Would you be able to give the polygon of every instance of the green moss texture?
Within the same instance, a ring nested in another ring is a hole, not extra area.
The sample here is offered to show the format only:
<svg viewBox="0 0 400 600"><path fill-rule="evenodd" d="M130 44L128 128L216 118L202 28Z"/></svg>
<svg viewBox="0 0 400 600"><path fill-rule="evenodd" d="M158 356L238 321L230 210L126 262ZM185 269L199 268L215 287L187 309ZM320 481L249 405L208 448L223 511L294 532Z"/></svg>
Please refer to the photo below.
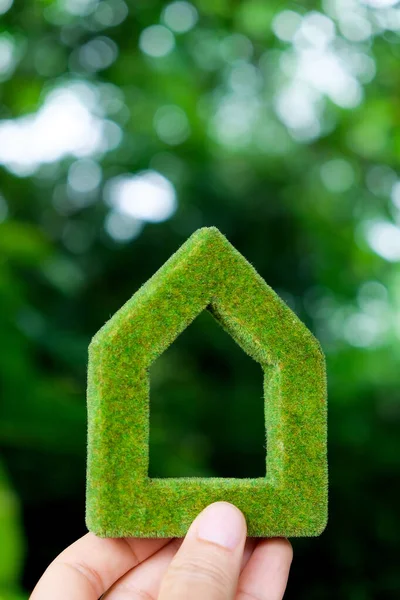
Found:
<svg viewBox="0 0 400 600"><path fill-rule="evenodd" d="M138 536L143 537L183 536L196 515L210 503L221 500L232 502L241 509L247 519L249 536L313 536L321 533L327 522L327 437L325 360L318 343L306 327L217 229L212 227L199 229L183 245L95 335L89 347L88 392L88 430L87 525L90 530L102 537ZM208 310L244 351L260 364L264 372L265 421L267 445L265 477L252 479L208 478L149 478L149 367L204 308Z"/></svg>

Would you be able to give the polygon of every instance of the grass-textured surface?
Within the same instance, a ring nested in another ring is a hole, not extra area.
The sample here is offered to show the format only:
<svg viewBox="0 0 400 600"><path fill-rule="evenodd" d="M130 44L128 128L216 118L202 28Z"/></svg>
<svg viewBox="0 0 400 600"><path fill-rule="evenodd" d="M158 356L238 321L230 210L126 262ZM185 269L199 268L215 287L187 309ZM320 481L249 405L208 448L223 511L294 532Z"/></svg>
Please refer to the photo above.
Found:
<svg viewBox="0 0 400 600"><path fill-rule="evenodd" d="M112 318L94 336L89 349L88 390L88 436L87 527L98 535L108 537L136 536L147 537L183 536L197 513L212 501L225 500L233 503L241 509L246 517L250 536L315 536L324 529L327 519L326 397L325 361L319 344L306 327L217 229L212 227L198 230ZM149 367L203 309L208 309L245 352L260 364L264 372L265 417L267 438L266 477L253 479L207 478L176 478L154 479L148 477L149 448Z"/></svg>

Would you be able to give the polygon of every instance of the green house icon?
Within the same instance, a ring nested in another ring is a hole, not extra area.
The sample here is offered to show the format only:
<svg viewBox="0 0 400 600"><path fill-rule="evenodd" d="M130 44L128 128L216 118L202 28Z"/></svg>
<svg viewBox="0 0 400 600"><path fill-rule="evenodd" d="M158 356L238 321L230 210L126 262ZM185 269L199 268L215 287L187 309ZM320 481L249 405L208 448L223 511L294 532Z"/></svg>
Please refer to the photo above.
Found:
<svg viewBox="0 0 400 600"><path fill-rule="evenodd" d="M100 536L176 537L184 535L195 516L211 502L222 500L234 503L245 514L250 536L311 536L320 534L327 522L326 392L325 362L319 344L306 327L217 229L212 227L198 230L187 241L156 273L94 336L89 349L88 390L88 434L87 527ZM206 308L245 352L261 365L264 373L265 421L267 443L265 477L250 479L216 478L150 478L148 474L149 452L149 368L187 326Z"/></svg>

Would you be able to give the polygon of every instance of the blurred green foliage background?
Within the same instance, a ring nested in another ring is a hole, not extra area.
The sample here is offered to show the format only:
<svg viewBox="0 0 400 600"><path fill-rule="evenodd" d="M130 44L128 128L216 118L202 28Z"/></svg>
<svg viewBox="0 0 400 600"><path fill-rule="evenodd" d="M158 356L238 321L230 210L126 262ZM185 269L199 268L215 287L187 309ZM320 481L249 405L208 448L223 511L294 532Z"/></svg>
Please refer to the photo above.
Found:
<svg viewBox="0 0 400 600"><path fill-rule="evenodd" d="M201 225L216 225L317 335L327 355L329 392L330 522L321 539L294 540L295 562L286 598L371 600L399 597L400 356L400 67L400 9L395 0L327 0L323 2L268 0L198 0L194 3L141 0L0 0L0 597L5 600L23 599L53 556L84 531L86 411L85 386L88 342L105 320ZM201 315L152 368L150 472L162 476L206 475L259 476L264 464L261 372L208 315Z"/></svg>

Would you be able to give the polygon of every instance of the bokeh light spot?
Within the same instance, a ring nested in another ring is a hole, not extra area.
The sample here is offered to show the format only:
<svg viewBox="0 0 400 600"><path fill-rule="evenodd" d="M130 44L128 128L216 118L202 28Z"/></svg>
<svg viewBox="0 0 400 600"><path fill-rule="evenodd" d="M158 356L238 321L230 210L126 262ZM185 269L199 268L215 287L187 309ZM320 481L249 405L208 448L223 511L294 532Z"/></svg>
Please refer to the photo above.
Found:
<svg viewBox="0 0 400 600"><path fill-rule="evenodd" d="M328 190L334 193L341 193L347 191L353 185L355 177L354 175L354 171L350 163L343 159L333 159L323 164L320 171L323 184Z"/></svg>
<svg viewBox="0 0 400 600"><path fill-rule="evenodd" d="M303 17L300 25L295 34L293 40L294 44L299 47L310 46L321 49L326 47L335 39L335 23L327 16L315 11L312 11Z"/></svg>
<svg viewBox="0 0 400 600"><path fill-rule="evenodd" d="M351 41L356 42L360 42L366 40L370 38L372 34L372 28L371 24L369 20L363 16L356 13L349 12L347 15L343 15L343 17L340 21L340 28L341 32L345 37Z"/></svg>
<svg viewBox="0 0 400 600"><path fill-rule="evenodd" d="M90 159L81 159L71 164L68 173L68 183L72 190L79 193L86 193L95 190L100 184L102 176L101 168L99 164Z"/></svg>
<svg viewBox="0 0 400 600"><path fill-rule="evenodd" d="M375 8L384 8L393 6L397 4L399 0L360 0L361 2L362 3L368 6Z"/></svg>
<svg viewBox="0 0 400 600"><path fill-rule="evenodd" d="M154 119L154 127L159 138L164 142L170 145L178 145L185 141L189 136L190 132L189 121L184 111L180 107L173 105L167 105L159 108L156 113Z"/></svg>
<svg viewBox="0 0 400 600"><path fill-rule="evenodd" d="M175 190L170 181L160 174L154 171L146 171L135 175L123 175L113 178L107 183L105 191L105 197L108 204L121 214L130 216L136 219L156 223L164 221L173 215L176 209L177 203Z"/></svg>
<svg viewBox="0 0 400 600"><path fill-rule="evenodd" d="M0 163L19 176L32 174L43 163L55 162L68 155L79 157L86 157L98 151L106 152L120 144L122 133L120 127L114 122L100 118L93 113L98 111L98 100L95 89L88 84L80 82L59 87L51 91L47 96L41 108L35 113L14 119L0 121Z"/></svg>
<svg viewBox="0 0 400 600"><path fill-rule="evenodd" d="M129 14L129 8L123 0L102 0L97 7L93 15L94 21L99 25L105 27L114 27L122 23Z"/></svg>
<svg viewBox="0 0 400 600"><path fill-rule="evenodd" d="M259 70L253 65L245 61L237 61L233 66L229 78L229 83L232 90L239 94L251 95L261 88L262 82Z"/></svg>
<svg viewBox="0 0 400 600"><path fill-rule="evenodd" d="M5 199L1 193L0 195L0 223L4 221L6 218L8 214L8 207Z"/></svg>
<svg viewBox="0 0 400 600"><path fill-rule="evenodd" d="M80 16L84 16L88 15L94 11L98 4L99 0L59 0L58 3L61 9L73 15Z"/></svg>
<svg viewBox="0 0 400 600"><path fill-rule="evenodd" d="M110 237L119 242L126 242L130 241L139 235L143 227L143 222L134 218L129 215L118 213L120 212L110 211L105 220L105 228Z"/></svg>
<svg viewBox="0 0 400 600"><path fill-rule="evenodd" d="M362 88L356 79L349 73L346 65L337 55L332 52L321 52L317 50L307 50L302 52L299 58L297 76L320 92L330 97L333 102L344 108L354 108L362 101Z"/></svg>
<svg viewBox="0 0 400 600"><path fill-rule="evenodd" d="M0 79L11 75L16 63L15 43L13 37L6 33L1 35L0 36Z"/></svg>
<svg viewBox="0 0 400 600"><path fill-rule="evenodd" d="M320 108L319 104L320 98L316 91L303 83L295 81L293 84L282 89L275 99L275 107L277 114L281 120L288 128L294 138L300 141L309 141L315 139L320 133Z"/></svg>
<svg viewBox="0 0 400 600"><path fill-rule="evenodd" d="M360 307L364 312L378 316L383 315L388 313L388 290L383 284L377 281L367 281L359 287L357 298Z"/></svg>
<svg viewBox="0 0 400 600"><path fill-rule="evenodd" d="M105 152L117 148L120 144L123 137L123 132L121 128L118 124L113 121L109 120L104 120L102 124L102 131L103 135L102 140L99 146L100 149Z"/></svg>
<svg viewBox="0 0 400 600"><path fill-rule="evenodd" d="M0 15L3 14L5 14L11 7L13 3L13 0L0 0Z"/></svg>
<svg viewBox="0 0 400 600"><path fill-rule="evenodd" d="M390 196L393 186L397 180L397 176L395 171L387 165L374 165L368 169L366 176L366 183L369 190L374 194L378 196Z"/></svg>
<svg viewBox="0 0 400 600"><path fill-rule="evenodd" d="M170 4L164 9L163 16L164 23L172 30L177 33L185 33L192 29L195 25L198 19L198 14L196 8L188 2L184 1L175 1Z"/></svg>
<svg viewBox="0 0 400 600"><path fill-rule="evenodd" d="M139 39L139 46L142 51L150 56L158 58L165 56L173 50L175 43L174 37L170 30L161 25L153 25L143 30Z"/></svg>
<svg viewBox="0 0 400 600"><path fill-rule="evenodd" d="M223 59L229 63L233 63L239 60L249 60L253 53L253 46L251 41L244 35L239 33L235 33L225 37L220 44L220 52Z"/></svg>
<svg viewBox="0 0 400 600"><path fill-rule="evenodd" d="M220 39L213 31L195 30L192 35L190 40L191 50L194 59L200 68L206 71L215 71L222 65L222 58L220 48Z"/></svg>
<svg viewBox="0 0 400 600"><path fill-rule="evenodd" d="M272 29L274 33L277 37L283 41L290 42L293 38L296 32L300 26L302 19L301 15L291 10L285 10L276 15L272 22Z"/></svg>
<svg viewBox="0 0 400 600"><path fill-rule="evenodd" d="M393 186L391 192L391 199L394 206L400 210L400 181L396 181Z"/></svg>
<svg viewBox="0 0 400 600"><path fill-rule="evenodd" d="M370 346L376 342L379 335L380 335L381 331L379 320L370 315L362 313L356 313L347 317L344 327L344 337L353 346L362 348Z"/></svg>
<svg viewBox="0 0 400 600"><path fill-rule="evenodd" d="M99 37L88 42L79 49L79 62L88 72L94 72L108 68L116 59L118 54L118 47L110 38L104 37Z"/></svg>
<svg viewBox="0 0 400 600"><path fill-rule="evenodd" d="M380 256L390 262L395 262L400 261L400 227L397 226L387 221L377 221L367 225L366 234L367 240L371 248Z"/></svg>
<svg viewBox="0 0 400 600"><path fill-rule="evenodd" d="M231 94L223 98L220 102L210 129L210 135L221 143L227 146L238 147L242 147L246 145L250 142L252 136L252 132L258 118L260 109L260 103L256 97L252 96L247 96L241 97L235 94Z"/></svg>
<svg viewBox="0 0 400 600"><path fill-rule="evenodd" d="M369 83L374 77L376 73L376 67L374 59L363 52L360 52L353 47L355 46L344 46L338 53L343 63L346 64L351 74L355 76L363 83Z"/></svg>

